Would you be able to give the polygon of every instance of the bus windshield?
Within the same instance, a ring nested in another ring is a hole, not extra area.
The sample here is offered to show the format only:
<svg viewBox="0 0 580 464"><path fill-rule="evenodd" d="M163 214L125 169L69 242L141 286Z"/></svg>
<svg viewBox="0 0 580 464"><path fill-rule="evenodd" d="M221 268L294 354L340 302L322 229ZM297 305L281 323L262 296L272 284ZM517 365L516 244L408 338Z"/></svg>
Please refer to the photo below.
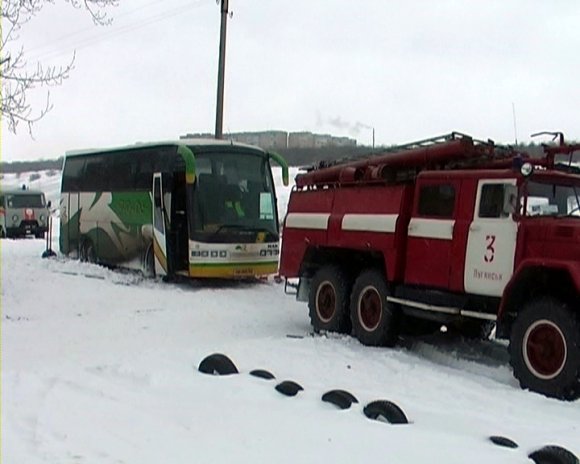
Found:
<svg viewBox="0 0 580 464"><path fill-rule="evenodd" d="M220 152L216 153L196 153L196 167L197 179L194 191L192 223L192 239L206 242L234 243L277 242L279 238L274 188L268 159L264 155Z"/></svg>
<svg viewBox="0 0 580 464"><path fill-rule="evenodd" d="M527 215L534 216L580 217L580 187L567 185L562 185L551 183L530 182L528 186Z"/></svg>
<svg viewBox="0 0 580 464"><path fill-rule="evenodd" d="M40 194L16 194L12 195L6 195L6 204L8 208L43 208L45 204L44 196Z"/></svg>

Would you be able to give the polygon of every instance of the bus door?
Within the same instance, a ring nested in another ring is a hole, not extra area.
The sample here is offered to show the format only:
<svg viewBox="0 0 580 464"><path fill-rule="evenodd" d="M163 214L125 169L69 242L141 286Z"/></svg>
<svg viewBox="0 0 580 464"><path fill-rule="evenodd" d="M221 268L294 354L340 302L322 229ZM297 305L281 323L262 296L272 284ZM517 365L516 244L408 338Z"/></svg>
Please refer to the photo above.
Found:
<svg viewBox="0 0 580 464"><path fill-rule="evenodd" d="M167 241L167 210L165 205L164 192L164 185L161 173L154 173L153 180L153 243L155 259L155 269L156 275L167 275L169 272L168 264Z"/></svg>
<svg viewBox="0 0 580 464"><path fill-rule="evenodd" d="M6 214L4 202L4 196L0 194L0 237L3 237L2 238L6 236Z"/></svg>
<svg viewBox="0 0 580 464"><path fill-rule="evenodd" d="M64 194L63 195L64 204L61 203L61 224L65 223L67 240L64 249L68 250L67 253L76 253L76 257L80 257L80 210L80 193L77 191ZM62 236L60 240L64 240Z"/></svg>

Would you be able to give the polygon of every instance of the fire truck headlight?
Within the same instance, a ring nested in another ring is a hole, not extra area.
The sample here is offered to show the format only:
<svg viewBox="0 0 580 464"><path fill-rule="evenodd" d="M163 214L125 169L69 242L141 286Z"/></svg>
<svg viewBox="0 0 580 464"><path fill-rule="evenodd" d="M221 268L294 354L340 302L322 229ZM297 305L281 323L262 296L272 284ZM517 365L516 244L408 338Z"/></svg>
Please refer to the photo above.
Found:
<svg viewBox="0 0 580 464"><path fill-rule="evenodd" d="M525 177L529 177L534 171L533 165L530 163L524 163L521 167L520 171L523 176Z"/></svg>
<svg viewBox="0 0 580 464"><path fill-rule="evenodd" d="M12 220L15 224L17 222L19 218L18 215L17 216L16 214L12 216Z"/></svg>

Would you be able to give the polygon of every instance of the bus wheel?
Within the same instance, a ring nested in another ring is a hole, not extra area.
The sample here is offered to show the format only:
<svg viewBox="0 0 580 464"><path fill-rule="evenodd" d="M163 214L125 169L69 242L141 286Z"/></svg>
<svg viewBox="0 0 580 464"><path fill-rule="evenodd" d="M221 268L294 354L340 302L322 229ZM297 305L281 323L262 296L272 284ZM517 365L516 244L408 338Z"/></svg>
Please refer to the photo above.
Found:
<svg viewBox="0 0 580 464"><path fill-rule="evenodd" d="M87 238L81 243L80 254L80 260L83 262L96 263L96 252L93 244L91 240Z"/></svg>
<svg viewBox="0 0 580 464"><path fill-rule="evenodd" d="M350 307L351 319L354 333L357 339L365 345L376 346L394 346L398 340L400 319L398 309L386 300L389 292L384 274L376 270L368 270L362 272L356 280L352 291Z"/></svg>
<svg viewBox="0 0 580 464"><path fill-rule="evenodd" d="M144 256L142 268L144 273L145 277L155 277L155 261L154 254L153 245L150 245L147 249Z"/></svg>
<svg viewBox="0 0 580 464"><path fill-rule="evenodd" d="M322 330L343 333L349 333L351 329L348 307L349 303L350 281L344 271L339 266L325 266L316 272L310 286L309 299L309 312L312 325L315 331L318 332Z"/></svg>
<svg viewBox="0 0 580 464"><path fill-rule="evenodd" d="M556 398L570 400L580 397L580 319L578 314L571 311L568 306L553 298L544 298L527 303L517 317L513 325L509 344L510 361L515 375L522 387Z"/></svg>

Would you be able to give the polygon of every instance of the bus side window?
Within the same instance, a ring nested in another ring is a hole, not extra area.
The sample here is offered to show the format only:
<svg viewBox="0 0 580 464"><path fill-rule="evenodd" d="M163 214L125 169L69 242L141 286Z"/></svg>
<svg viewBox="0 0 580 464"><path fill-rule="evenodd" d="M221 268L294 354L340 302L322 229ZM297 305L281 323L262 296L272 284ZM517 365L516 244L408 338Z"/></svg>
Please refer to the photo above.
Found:
<svg viewBox="0 0 580 464"><path fill-rule="evenodd" d="M77 191L79 190L81 183L81 179L84 171L85 161L84 157L72 157L67 159L64 168L62 184L62 189L64 192Z"/></svg>
<svg viewBox="0 0 580 464"><path fill-rule="evenodd" d="M105 173L108 173L108 184L111 191L133 190L135 188L136 170L136 160L131 152L123 152L114 154L112 157L103 157L105 163L103 167Z"/></svg>
<svg viewBox="0 0 580 464"><path fill-rule="evenodd" d="M161 151L148 149L144 150L135 151L131 153L132 161L134 169L135 181L135 188L139 190L152 190L153 172L162 172L162 170L158 160L159 160Z"/></svg>
<svg viewBox="0 0 580 464"><path fill-rule="evenodd" d="M93 155L86 158L86 163L84 175L84 180L82 183L84 191L91 191L100 192L109 190L109 177L106 171L106 165L104 156Z"/></svg>

